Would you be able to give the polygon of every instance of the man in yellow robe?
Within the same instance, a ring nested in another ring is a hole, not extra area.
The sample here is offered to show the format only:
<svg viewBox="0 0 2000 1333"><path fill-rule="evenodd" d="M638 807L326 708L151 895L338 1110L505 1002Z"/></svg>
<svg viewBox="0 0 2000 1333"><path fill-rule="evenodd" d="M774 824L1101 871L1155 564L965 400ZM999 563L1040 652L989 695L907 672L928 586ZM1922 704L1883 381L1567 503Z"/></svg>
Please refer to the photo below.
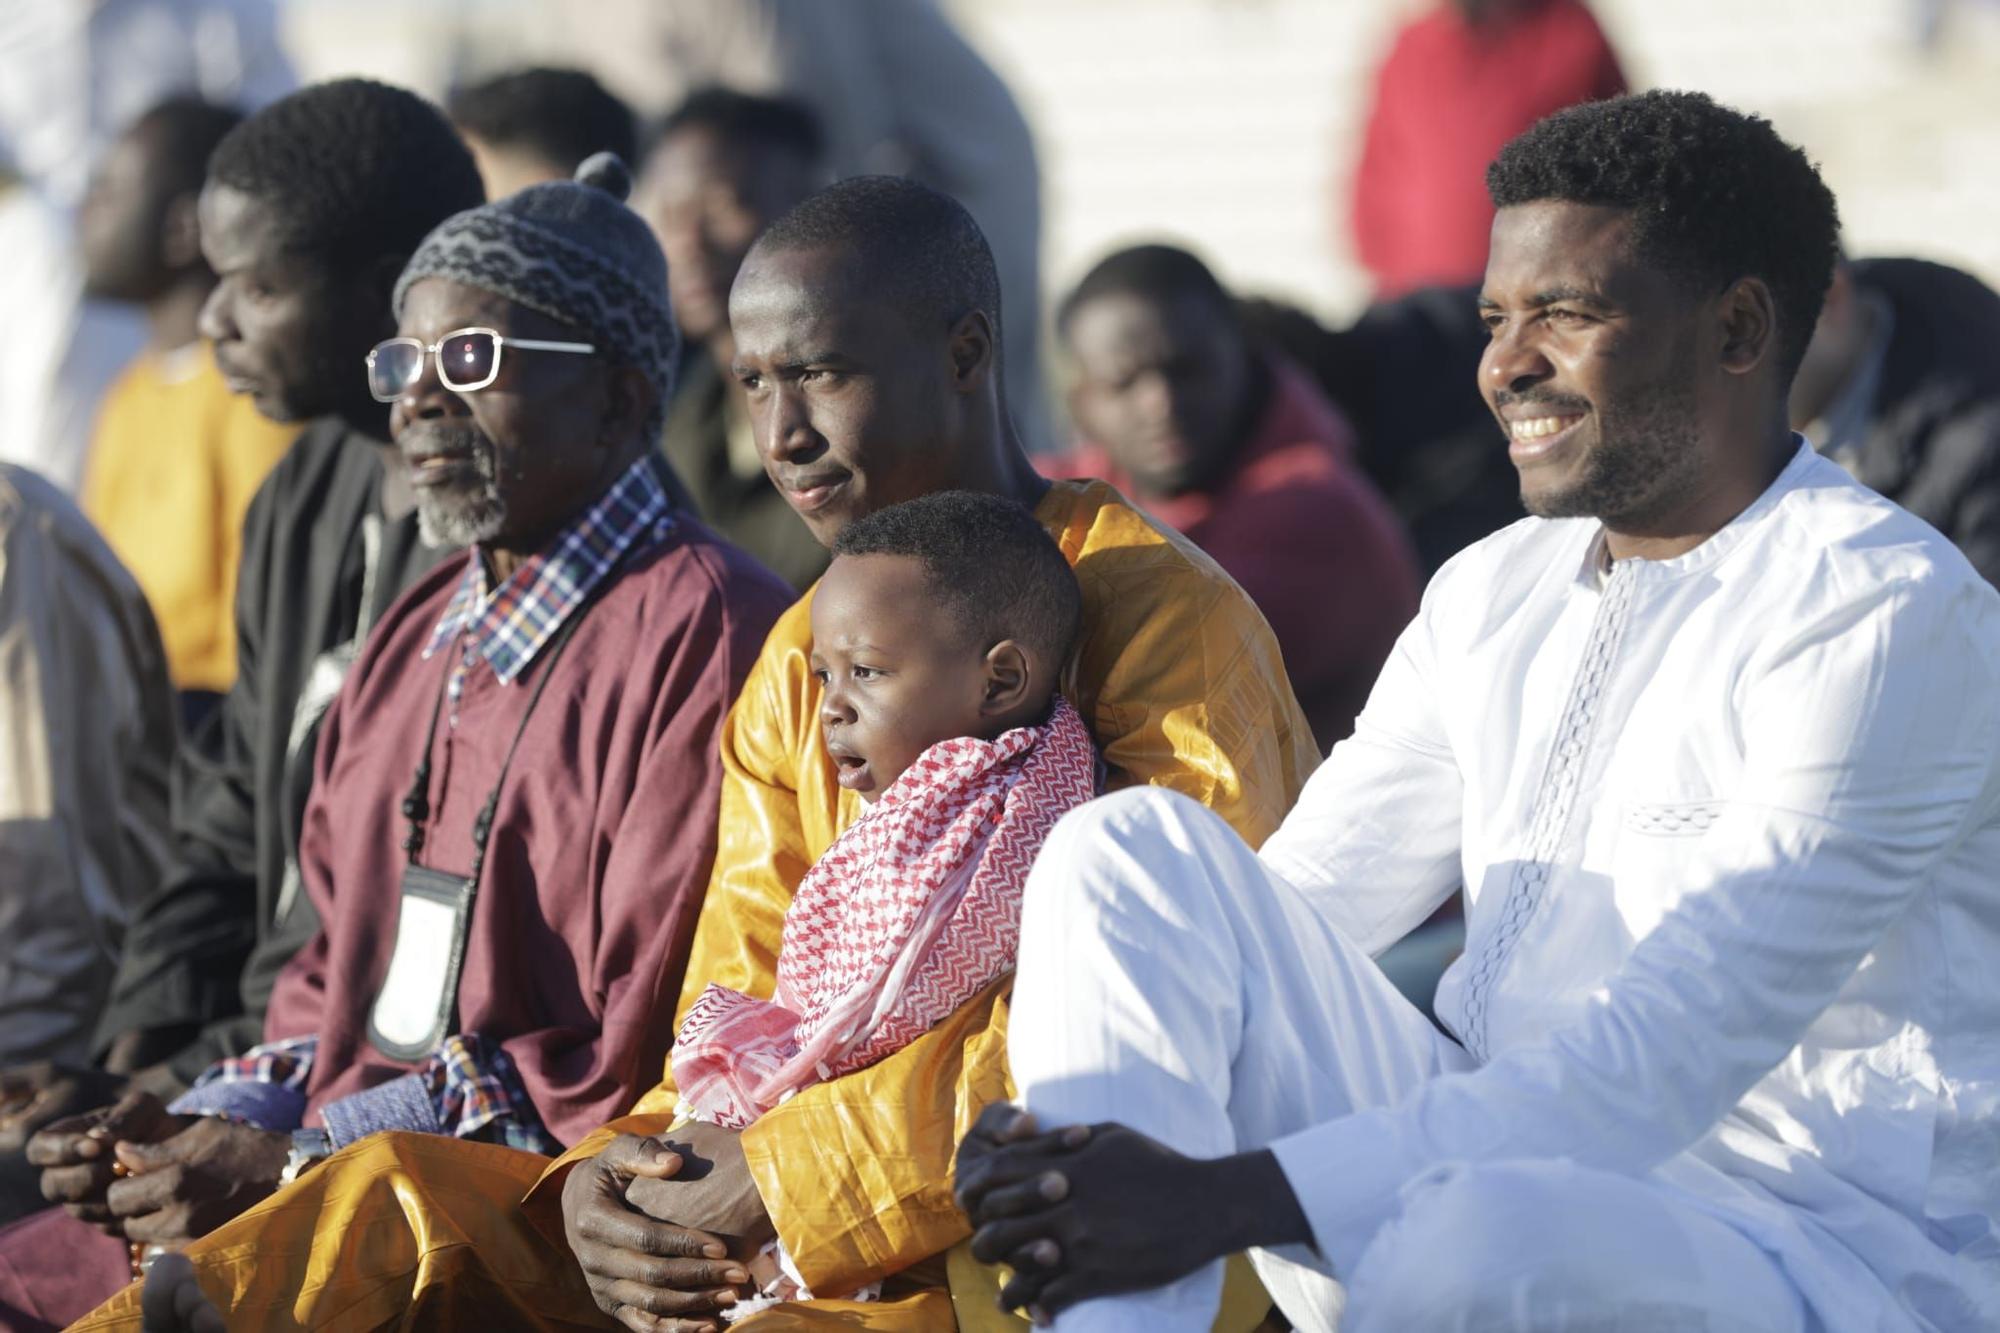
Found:
<svg viewBox="0 0 2000 1333"><path fill-rule="evenodd" d="M812 1292L838 1298L883 1280L880 1301L819 1300L780 1307L734 1325L760 1333L825 1325L918 1330L997 1326L992 1276L949 1254L970 1232L949 1191L954 1145L984 1104L1010 1093L1005 1063L1006 981L904 1050L867 1070L803 1090L742 1133L680 1124L670 1077L557 1161L489 1146L383 1135L335 1157L189 1250L196 1281L234 1327L374 1328L410 1310L425 1326L719 1328L736 1259L702 1250L721 1235L741 1250L777 1235ZM959 205L910 181L857 177L808 199L761 238L731 293L737 375L747 391L760 450L773 480L823 541L867 511L941 489L1005 494L1033 507L1074 567L1084 596L1084 633L1064 690L1090 724L1115 785L1167 785L1213 808L1254 845L1277 827L1318 758L1267 624L1239 588L1183 539L1163 531L1102 482L1048 484L1028 465L1001 407L997 283L983 238ZM820 688L810 669L809 594L778 622L725 725L718 865L701 915L679 1010L711 981L762 997L772 993L784 912L803 873L862 812L858 795L840 789L819 728ZM139 1318L136 1288L76 1325L77 1329L133 1328ZM681 1148L683 1161L654 1165L653 1134Z"/></svg>
<svg viewBox="0 0 2000 1333"><path fill-rule="evenodd" d="M198 313L217 281L200 252L194 215L208 159L221 139L243 118L238 112L178 96L145 113L117 140L94 176L79 218L87 287L94 296L141 305L147 315L150 345L107 391L98 411L79 503L139 583L158 623L174 685L179 691L214 695L227 690L236 677L234 602L245 512L262 481L296 437L299 428L265 420L248 397L233 394L196 329Z"/></svg>

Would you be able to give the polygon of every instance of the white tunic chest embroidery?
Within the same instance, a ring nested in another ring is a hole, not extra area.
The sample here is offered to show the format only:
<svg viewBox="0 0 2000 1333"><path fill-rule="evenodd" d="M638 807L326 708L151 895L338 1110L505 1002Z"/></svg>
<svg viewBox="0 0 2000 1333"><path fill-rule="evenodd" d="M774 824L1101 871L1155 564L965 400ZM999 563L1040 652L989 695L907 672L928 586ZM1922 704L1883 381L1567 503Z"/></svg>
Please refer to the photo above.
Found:
<svg viewBox="0 0 2000 1333"><path fill-rule="evenodd" d="M1555 734L1530 821L1527 843L1510 879L1497 924L1468 977L1465 996L1465 1047L1482 1061L1490 1057L1488 1026L1491 992L1530 917L1541 900L1571 820L1602 698L1625 627L1634 583L1631 563L1612 567L1563 712Z"/></svg>

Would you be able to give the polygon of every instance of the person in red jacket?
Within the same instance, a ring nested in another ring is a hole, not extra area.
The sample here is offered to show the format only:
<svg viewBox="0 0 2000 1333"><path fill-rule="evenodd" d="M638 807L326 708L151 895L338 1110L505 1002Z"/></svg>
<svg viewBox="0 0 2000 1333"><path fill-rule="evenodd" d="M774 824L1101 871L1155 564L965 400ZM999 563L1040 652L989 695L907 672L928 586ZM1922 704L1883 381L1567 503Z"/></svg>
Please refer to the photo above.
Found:
<svg viewBox="0 0 2000 1333"><path fill-rule="evenodd" d="M1485 168L1504 144L1547 115L1573 104L1618 96L1628 87L1612 48L1583 0L1449 0L1403 26L1379 72L1352 198L1352 224L1358 256L1374 280L1377 298L1391 298L1422 286L1477 283L1485 267L1493 209L1485 188Z"/></svg>
<svg viewBox="0 0 2000 1333"><path fill-rule="evenodd" d="M1399 632L1415 612L1420 578L1408 538L1387 504L1352 461L1352 430L1305 372L1248 334L1234 301L1199 258L1172 246L1145 245L1114 253L1089 272L1059 310L1058 329L1073 368L1069 410L1082 438L1071 456L1037 461L1051 475L1109 480L1157 520L1189 537L1242 585L1272 626L1293 685L1322 748L1346 736Z"/></svg>

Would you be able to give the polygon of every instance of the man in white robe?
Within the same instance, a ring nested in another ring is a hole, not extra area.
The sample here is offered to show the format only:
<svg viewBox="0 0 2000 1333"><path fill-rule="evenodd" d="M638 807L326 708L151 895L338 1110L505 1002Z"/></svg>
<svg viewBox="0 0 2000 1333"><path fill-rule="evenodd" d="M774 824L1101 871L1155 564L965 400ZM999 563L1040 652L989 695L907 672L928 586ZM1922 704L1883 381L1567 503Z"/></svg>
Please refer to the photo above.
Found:
<svg viewBox="0 0 2000 1333"><path fill-rule="evenodd" d="M1469 549L1439 572L1347 743L1336 747L1281 830L1255 854L1202 810L1162 792L1124 793L1076 811L1047 843L1028 888L1009 1052L1025 1111L993 1107L961 1146L958 1185L980 1259L1016 1268L1005 1296L1066 1330L1207 1328L1224 1254L1247 1247L1277 1301L1302 1330L1958 1330L2000 1325L2000 598L1935 530L1855 483L1786 429L1785 399L1832 267L1835 205L1808 161L1765 124L1688 93L1655 93L1561 112L1509 145L1488 175L1499 212L1480 306L1493 337L1480 371L1535 516ZM1398 997L1371 960L1464 883L1469 942L1436 997L1441 1033Z"/></svg>

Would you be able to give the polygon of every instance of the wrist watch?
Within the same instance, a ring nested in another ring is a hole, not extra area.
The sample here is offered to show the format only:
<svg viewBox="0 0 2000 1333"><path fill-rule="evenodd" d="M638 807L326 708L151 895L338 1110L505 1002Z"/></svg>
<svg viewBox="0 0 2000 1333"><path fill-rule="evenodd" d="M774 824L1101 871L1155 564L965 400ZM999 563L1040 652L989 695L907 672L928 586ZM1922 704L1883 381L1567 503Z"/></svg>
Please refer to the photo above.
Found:
<svg viewBox="0 0 2000 1333"><path fill-rule="evenodd" d="M292 1132L290 1149L279 1180L280 1187L289 1186L314 1165L332 1154L334 1150L329 1134L326 1130L301 1128Z"/></svg>

